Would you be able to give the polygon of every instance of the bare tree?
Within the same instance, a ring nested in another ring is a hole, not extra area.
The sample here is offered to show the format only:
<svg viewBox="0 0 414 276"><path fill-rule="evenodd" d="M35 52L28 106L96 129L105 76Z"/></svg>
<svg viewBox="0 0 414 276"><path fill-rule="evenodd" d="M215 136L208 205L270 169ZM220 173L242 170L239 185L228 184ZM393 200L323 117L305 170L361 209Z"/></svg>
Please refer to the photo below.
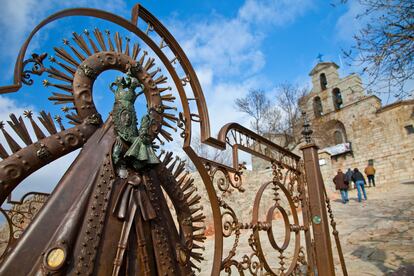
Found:
<svg viewBox="0 0 414 276"><path fill-rule="evenodd" d="M355 17L361 21L363 20L367 22L361 30L354 36L355 44L349 51L343 51L351 65L363 66L362 73L368 75L369 81L368 87L374 88L376 93L388 93L398 99L402 99L408 96L413 96L413 91L407 91L406 85L408 80L413 80L414 74L414 0L358 0L363 7L363 11ZM341 0L342 4L347 0Z"/></svg>
<svg viewBox="0 0 414 276"><path fill-rule="evenodd" d="M207 145L202 143L199 134L195 134L192 138L192 142L191 142L193 150L201 157L205 158L209 160L217 162L217 163L230 165L231 163L232 157L232 153L230 149L222 150ZM186 163L187 169L191 171L195 171L196 169L194 165L189 158L186 158Z"/></svg>
<svg viewBox="0 0 414 276"><path fill-rule="evenodd" d="M271 107L271 102L267 97L264 91L260 89L251 89L245 98L237 98L235 101L235 106L237 110L247 114L253 118L252 127L256 132L262 134L264 130L263 130L261 125L267 113L268 114Z"/></svg>
<svg viewBox="0 0 414 276"><path fill-rule="evenodd" d="M299 143L299 139L295 132L296 129L301 117L301 112L299 108L299 100L307 93L307 89L302 89L297 86L287 82L277 85L277 93L275 101L269 100L267 94L261 89L250 90L248 95L243 98L236 99L235 103L236 109L249 115L254 119L252 125L255 131L262 135L270 137L275 134L284 134L284 147L286 147L293 143Z"/></svg>
<svg viewBox="0 0 414 276"><path fill-rule="evenodd" d="M283 129L283 120L282 113L279 107L275 105L272 105L265 113L261 124L260 124L264 134L268 133L270 134L279 133L284 130Z"/></svg>
<svg viewBox="0 0 414 276"><path fill-rule="evenodd" d="M277 88L277 95L276 99L278 105L282 111L282 123L281 130L285 137L286 146L292 143L296 144L299 143L300 136L296 135L295 130L296 130L301 118L301 111L299 107L299 103L300 99L306 95L309 89L305 88L300 88L296 85L286 82L285 83L279 84Z"/></svg>

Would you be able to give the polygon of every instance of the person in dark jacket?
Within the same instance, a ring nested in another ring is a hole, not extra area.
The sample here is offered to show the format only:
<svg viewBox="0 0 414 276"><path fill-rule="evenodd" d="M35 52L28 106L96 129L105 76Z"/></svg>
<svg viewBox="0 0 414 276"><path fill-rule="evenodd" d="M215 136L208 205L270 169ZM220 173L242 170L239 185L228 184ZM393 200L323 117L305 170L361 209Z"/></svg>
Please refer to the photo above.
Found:
<svg viewBox="0 0 414 276"><path fill-rule="evenodd" d="M351 169L352 168L348 168L347 172L345 174L345 183L349 184L348 185L348 188L352 182L352 178L353 172ZM356 188L355 185L354 183L354 188Z"/></svg>
<svg viewBox="0 0 414 276"><path fill-rule="evenodd" d="M341 195L342 199L342 202L345 204L349 201L348 196L348 184L345 180L345 174L339 169L336 176L333 178L333 182L335 183L336 190L340 190Z"/></svg>
<svg viewBox="0 0 414 276"><path fill-rule="evenodd" d="M367 200L367 198L364 185L366 182L365 178L364 177L360 171L356 168L354 168L352 179L355 183L357 189L358 195L358 201L361 202L361 190L362 190L364 197L365 200Z"/></svg>

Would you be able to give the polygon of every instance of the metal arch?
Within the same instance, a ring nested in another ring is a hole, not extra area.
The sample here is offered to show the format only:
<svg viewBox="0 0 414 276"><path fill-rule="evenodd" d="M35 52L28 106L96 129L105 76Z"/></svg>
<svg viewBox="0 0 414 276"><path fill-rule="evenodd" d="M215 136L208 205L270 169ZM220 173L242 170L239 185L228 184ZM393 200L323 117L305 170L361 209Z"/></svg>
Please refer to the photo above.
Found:
<svg viewBox="0 0 414 276"><path fill-rule="evenodd" d="M21 73L23 69L23 64L27 49L33 37L41 28L50 23L59 19L72 16L86 16L98 18L114 23L132 32L145 42L156 54L167 68L167 70L172 77L177 88L180 96L184 113L186 120L186 128L189 134L186 142L185 140L185 145L190 145L191 122L191 118L186 95L181 83L181 81L174 69L169 62L168 58L165 55L152 39L149 38L144 32L127 20L114 14L100 10L88 8L77 8L75 9L69 9L63 10L52 15L45 19L34 28L22 46L16 61L14 73L14 84L6 86L0 87L0 94L15 92L19 90L22 86L22 78ZM193 81L197 78L192 78L194 79L189 81ZM187 66L191 66L188 62ZM179 47L175 41L177 47Z"/></svg>
<svg viewBox="0 0 414 276"><path fill-rule="evenodd" d="M234 171L239 171L237 156L237 148L241 149L294 172L299 175L303 175L299 167L300 157L288 151L244 127L234 123L226 125L221 129L217 139L210 136L210 128L207 108L200 84L192 66L179 45L168 31L156 18L140 5L136 5L132 10L132 17L131 22L111 13L93 9L70 9L59 12L45 19L33 30L21 48L16 62L14 76L14 84L8 86L0 87L0 94L14 92L20 89L22 85L22 79L21 72L25 69L23 60L28 46L34 34L47 24L61 18L78 15L98 18L106 20L123 27L138 36L151 48L164 64L173 80L180 96L184 113L184 142L183 149L194 163L202 178L207 191L214 219L215 238L214 259L211 275L219 275L223 268L222 264L223 250L223 235L221 209L224 203L217 195L211 176L204 164L206 160L201 159L191 147L191 127L192 121L200 123L202 142L220 149L225 149L228 143L228 134L235 130L245 137L252 137L257 141L264 144L273 151L278 153L276 157L266 151L263 153L237 142L229 145L233 148ZM162 50L150 36L136 26L140 17L167 42L169 47L179 61L186 75L184 79L180 79L172 65ZM199 114L191 114L187 96L183 87L186 82L190 84L196 101ZM90 136L89 132L95 132L98 127L93 126L81 125L87 133L73 146L81 147ZM269 230L269 218L266 223L237 225L237 229L254 229L258 227L262 230ZM6 175L6 179L15 177L15 181L26 167L8 167L10 175ZM14 189L9 184L1 183L0 196L7 194L3 192ZM11 156L20 166L26 160L16 161L22 157L19 152ZM305 230L306 225L301 228L295 220L294 231ZM295 259L299 260L299 243L295 247ZM75 132L76 126L66 131L71 135L70 131ZM237 265L233 260L228 260L230 265ZM296 268L292 265L287 272L291 272ZM294 204L289 200L292 209L296 208ZM39 166L45 165L49 162L43 163L39 162ZM32 150L29 146L22 150ZM281 188L287 197L286 189ZM199 117L194 120L193 115ZM64 151L61 155L68 153ZM56 136L61 135L59 132ZM315 160L311 160L316 164Z"/></svg>
<svg viewBox="0 0 414 276"><path fill-rule="evenodd" d="M226 143L229 144L228 140L229 133L234 132L243 135L244 141L236 141L231 145L233 148L233 168L237 171L239 166L238 157L236 150L239 149L266 160L272 163L275 162L299 173L301 173L299 166L300 156L299 156L263 137L249 129L237 123L228 123L221 128L219 132L217 141L219 142L223 151L226 147ZM255 148L245 144L247 139L252 139L256 145L261 145L265 146L268 152L263 153Z"/></svg>
<svg viewBox="0 0 414 276"><path fill-rule="evenodd" d="M41 28L50 23L59 19L72 16L88 16L98 18L109 21L121 26L135 34L145 42L154 52L160 59L166 67L176 86L181 99L185 119L185 130L186 134L183 148L195 164L202 177L208 193L213 214L216 220L221 217L217 197L206 170L200 161L196 160L198 157L191 147L190 143L191 139L191 122L192 120L187 98L180 79L168 59L154 41L150 38L136 26L123 18L111 13L105 11L87 8L77 8L64 10L51 15L34 28L22 46L16 61L14 73L14 84L6 86L0 87L0 94L15 92L19 90L22 86L22 78L21 73L23 69L23 61L28 47L33 37ZM201 87L198 81L196 74L184 52L172 36L158 20L148 12L143 12L147 18L158 24L160 29L165 36L172 41L168 42L171 49L175 49L183 68L190 77L189 82L193 89L196 97L201 126L202 140L214 146L218 144L216 139L210 137L210 133L207 109ZM215 241L214 264L212 270L212 275L219 275L220 271L220 265L215 265L221 263L223 242L219 239L220 235L218 235ZM15 185L8 185L6 190L11 191L18 183L21 177L20 172L18 179L14 179ZM214 223L216 233L221 233L221 222L219 227ZM147 11L137 4L133 10L137 11L139 7L141 11ZM40 164L39 168L47 164L48 163ZM76 128L72 128L65 131L72 131ZM91 135L85 135L86 139ZM30 146L23 149L28 150ZM64 155L69 152L63 152ZM8 194L7 192L2 194ZM44 138L49 139L50 137Z"/></svg>

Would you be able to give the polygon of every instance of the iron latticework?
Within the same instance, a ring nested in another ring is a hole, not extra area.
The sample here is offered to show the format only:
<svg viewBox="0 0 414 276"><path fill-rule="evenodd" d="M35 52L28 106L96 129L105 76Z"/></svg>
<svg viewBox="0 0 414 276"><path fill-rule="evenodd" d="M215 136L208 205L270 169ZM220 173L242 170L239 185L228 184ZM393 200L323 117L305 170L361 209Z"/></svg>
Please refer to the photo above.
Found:
<svg viewBox="0 0 414 276"><path fill-rule="evenodd" d="M62 275L66 274L89 275L191 275L202 270L204 233L206 217L192 177L185 169L184 161L163 149L166 143L180 138L184 152L194 164L204 185L212 215L214 249L210 274L231 273L262 275L313 274L318 264L319 256L310 230L319 231L311 219L316 215L310 185L316 181L306 164L315 164L316 159L305 152L306 176L299 156L236 123L224 125L216 138L211 136L208 112L201 86L193 68L181 47L165 27L141 5L135 5L132 11L132 18L127 20L109 12L84 8L64 10L48 17L34 28L22 46L16 64L13 85L0 87L0 93L16 92L24 85L31 85L42 76L45 89L53 89L49 101L61 105L70 126L65 126L60 115L53 116L43 110L35 121L33 112L28 110L21 116L11 115L8 124L25 145L18 143L1 122L0 128L10 149L0 146L0 199L3 204L1 211L6 217L9 233L0 264L0 273L7 275ZM45 26L54 21L70 16L86 16L114 23L129 33L131 37L122 37L122 33L96 28L73 33L72 39L63 39L63 46L54 48L54 53L31 54L28 58L26 52L34 35ZM53 161L79 148L83 150L50 195L32 193L21 202L10 202L11 208L6 207L6 200L17 186L28 176ZM243 181L243 165L237 159L240 150L264 159L272 165L272 175L252 191L245 188ZM106 70L119 70L121 75L110 87L115 94L107 93L115 103L111 114L104 123L93 99L94 81ZM221 150L232 149L233 165L222 164L200 157L191 146L193 127L200 128L201 142ZM226 198L230 193L237 197L247 193L254 195L251 205L251 217L239 217L237 210ZM133 102L140 95L145 98L146 108L142 120L138 120ZM281 243L277 238L277 220L283 223L284 237ZM224 243L228 239L233 239L231 248L225 250ZM276 258L269 259L266 254L271 251L276 254ZM242 242L247 244L248 251L239 249ZM156 60L162 63L163 71L156 66ZM175 212L168 206L170 201Z"/></svg>

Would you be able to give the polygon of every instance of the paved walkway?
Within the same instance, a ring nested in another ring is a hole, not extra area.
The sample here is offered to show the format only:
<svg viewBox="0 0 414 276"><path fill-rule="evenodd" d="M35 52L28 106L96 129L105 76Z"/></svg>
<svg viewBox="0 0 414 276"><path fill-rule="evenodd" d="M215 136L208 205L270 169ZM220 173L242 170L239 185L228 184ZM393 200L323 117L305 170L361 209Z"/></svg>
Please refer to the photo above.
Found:
<svg viewBox="0 0 414 276"><path fill-rule="evenodd" d="M357 194L355 189L350 191L350 203L345 205L338 200L333 202L333 207L348 269L349 275L383 275L394 271L400 267L414 264L414 184L401 184L391 189L382 187L370 188L366 188L367 192L368 200L361 203L357 202Z"/></svg>
<svg viewBox="0 0 414 276"><path fill-rule="evenodd" d="M357 202L357 195L356 190L349 191L350 202L345 205L340 202L338 194L333 195L332 206L337 224L349 275L361 276L368 275L385 275L394 271L403 266L414 264L414 184L401 184L391 189L383 187L367 188L368 200L361 203ZM210 236L206 243L205 260L202 264L202 275L210 275L214 244ZM338 276L342 274L337 254L335 260ZM248 246L240 246L238 254L243 254L244 250L249 251ZM232 242L225 240L225 247L231 247ZM241 240L248 239L247 235L242 234Z"/></svg>

